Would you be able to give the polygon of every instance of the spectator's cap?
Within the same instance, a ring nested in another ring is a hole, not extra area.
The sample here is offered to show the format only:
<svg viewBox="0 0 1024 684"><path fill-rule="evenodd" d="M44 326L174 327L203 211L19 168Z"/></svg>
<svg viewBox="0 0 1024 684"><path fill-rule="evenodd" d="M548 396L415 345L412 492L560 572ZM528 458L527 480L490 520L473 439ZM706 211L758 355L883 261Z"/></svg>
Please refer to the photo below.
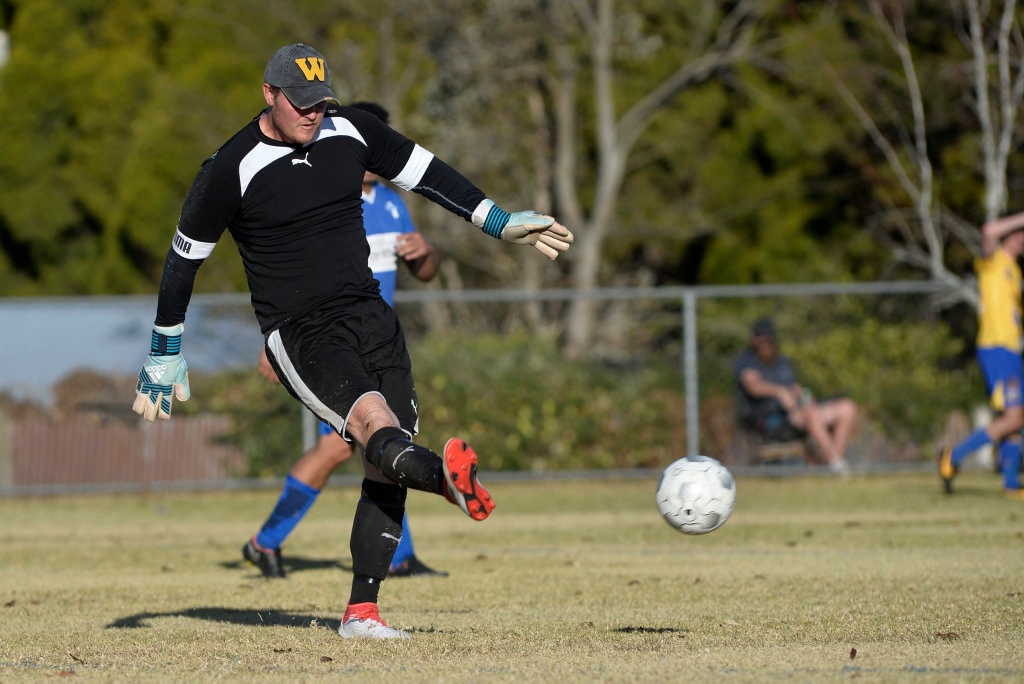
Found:
<svg viewBox="0 0 1024 684"><path fill-rule="evenodd" d="M272 55L265 70L264 81L270 85L280 88L291 103L299 109L306 109L326 100L341 104L331 89L330 71L323 55L311 47L298 42L281 48Z"/></svg>
<svg viewBox="0 0 1024 684"><path fill-rule="evenodd" d="M773 339L777 338L776 330L773 321L767 317L762 317L755 321L751 328L751 334L755 337L769 337Z"/></svg>

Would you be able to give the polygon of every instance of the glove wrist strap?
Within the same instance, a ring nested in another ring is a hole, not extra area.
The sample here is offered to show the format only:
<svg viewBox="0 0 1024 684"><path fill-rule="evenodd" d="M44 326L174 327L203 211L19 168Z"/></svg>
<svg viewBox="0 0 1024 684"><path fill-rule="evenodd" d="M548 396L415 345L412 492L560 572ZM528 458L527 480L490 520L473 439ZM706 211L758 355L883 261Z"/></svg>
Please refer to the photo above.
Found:
<svg viewBox="0 0 1024 684"><path fill-rule="evenodd" d="M484 233L492 237L500 239L502 231L509 221L510 213L502 209L489 199L485 199L478 206L474 212L472 219L474 224L481 228Z"/></svg>
<svg viewBox="0 0 1024 684"><path fill-rule="evenodd" d="M180 354L181 344L181 338L184 326L181 324L169 327L155 326L152 332L150 354L163 356Z"/></svg>

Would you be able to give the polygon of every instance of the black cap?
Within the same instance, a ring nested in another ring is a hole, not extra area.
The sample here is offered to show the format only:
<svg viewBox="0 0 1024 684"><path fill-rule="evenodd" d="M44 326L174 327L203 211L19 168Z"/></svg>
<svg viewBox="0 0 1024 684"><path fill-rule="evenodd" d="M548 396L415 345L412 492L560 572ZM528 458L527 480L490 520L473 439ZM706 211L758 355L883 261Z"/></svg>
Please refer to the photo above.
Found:
<svg viewBox="0 0 1024 684"><path fill-rule="evenodd" d="M264 81L272 86L280 88L291 103L299 109L306 109L326 100L341 104L331 89L330 71L323 55L313 48L301 43L296 43L280 48L270 59L265 70Z"/></svg>
<svg viewBox="0 0 1024 684"><path fill-rule="evenodd" d="M756 337L767 337L776 338L776 330L773 321L767 317L762 317L755 321L751 328L751 334Z"/></svg>

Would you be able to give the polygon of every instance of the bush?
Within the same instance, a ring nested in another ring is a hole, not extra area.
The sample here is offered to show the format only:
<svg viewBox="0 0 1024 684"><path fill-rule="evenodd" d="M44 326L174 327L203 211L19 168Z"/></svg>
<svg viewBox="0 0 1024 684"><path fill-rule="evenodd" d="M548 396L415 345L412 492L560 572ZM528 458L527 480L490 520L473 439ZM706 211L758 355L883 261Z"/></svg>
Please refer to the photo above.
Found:
<svg viewBox="0 0 1024 684"><path fill-rule="evenodd" d="M440 446L448 436L458 435L473 444L487 470L549 470L640 467L661 465L683 454L684 440L678 425L683 422L684 402L679 369L657 363L612 364L590 361L569 362L563 358L554 339L518 334L511 336L486 336L472 339L429 337L417 344L413 352L421 404L421 432L429 444Z"/></svg>
<svg viewBox="0 0 1024 684"><path fill-rule="evenodd" d="M554 338L520 333L506 336L490 335L471 338L427 335L411 346L421 413L419 442L439 451L448 437L459 436L475 446L485 470L530 471L648 467L660 467L686 453L684 382L676 355L638 358L628 363L565 360ZM963 346L939 325L882 323L867 317L796 338L784 335L783 351L797 362L799 372L820 397L842 392L854 398L888 441L929 445L950 413L985 397L977 368L957 366L953 361L963 358ZM230 413L235 427L223 438L244 449L252 476L282 476L300 456L302 409L281 387L270 383L252 369L193 380L193 392L208 399L180 404L181 409ZM722 432L723 407L732 406L731 357L722 350L701 356L702 437ZM359 472L358 463L350 463L341 472Z"/></svg>

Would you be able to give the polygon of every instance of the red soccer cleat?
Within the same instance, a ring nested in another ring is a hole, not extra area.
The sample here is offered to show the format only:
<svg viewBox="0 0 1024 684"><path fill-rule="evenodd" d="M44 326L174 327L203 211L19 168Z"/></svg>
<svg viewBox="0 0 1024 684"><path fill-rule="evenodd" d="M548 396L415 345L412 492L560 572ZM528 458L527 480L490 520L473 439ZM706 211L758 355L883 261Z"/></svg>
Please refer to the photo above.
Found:
<svg viewBox="0 0 1024 684"><path fill-rule="evenodd" d="M451 502L457 505L468 515L475 520L481 521L488 517L496 504L477 478L477 456L471 447L461 439L452 438L445 445L442 459L445 478L444 496Z"/></svg>

